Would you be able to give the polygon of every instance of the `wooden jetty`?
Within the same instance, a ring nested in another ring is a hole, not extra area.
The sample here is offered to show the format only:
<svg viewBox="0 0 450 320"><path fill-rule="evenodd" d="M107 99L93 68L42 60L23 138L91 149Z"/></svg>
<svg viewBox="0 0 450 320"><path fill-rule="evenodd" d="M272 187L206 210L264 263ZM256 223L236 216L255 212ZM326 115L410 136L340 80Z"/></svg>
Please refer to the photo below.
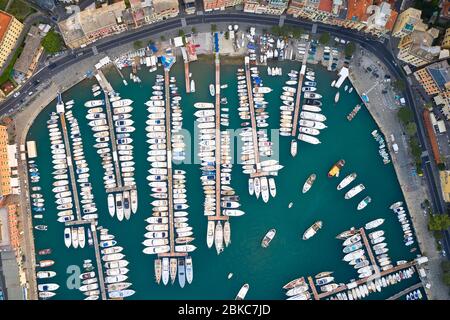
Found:
<svg viewBox="0 0 450 320"><path fill-rule="evenodd" d="M396 300L401 297L409 293L422 287L422 283L420 282L416 284L407 288L404 290L386 299L387 300Z"/></svg>
<svg viewBox="0 0 450 320"><path fill-rule="evenodd" d="M364 228L360 228L359 230L365 246L365 248L369 256L369 258L374 269L375 275L378 275L380 272L379 268L373 253L372 250L372 249L368 241Z"/></svg>
<svg viewBox="0 0 450 320"><path fill-rule="evenodd" d="M321 293L319 294L311 277L308 277L309 283L315 300L319 300L336 294L342 291L348 290L350 285L350 287L356 287L367 283L375 280L379 278L399 271L410 267L415 265L416 263L414 260L409 262L396 266L388 270L379 272L378 274L375 274L366 278L360 279L350 283L346 284L340 286L334 290L327 292Z"/></svg>
<svg viewBox="0 0 450 320"><path fill-rule="evenodd" d="M74 226L82 225L95 223L95 221L94 219L90 219L86 220L82 219L81 220L77 220L69 221L65 222L65 226L67 227Z"/></svg>
<svg viewBox="0 0 450 320"><path fill-rule="evenodd" d="M97 234L97 230L95 225L93 221L90 226L91 228L93 240L93 244L95 251L95 255L96 259L97 267L99 282L99 287L102 299L105 300L107 299L104 280L102 262L100 254L99 244Z"/></svg>
<svg viewBox="0 0 450 320"><path fill-rule="evenodd" d="M305 74L306 74L306 66L308 54L307 53L309 49L309 41L306 47L306 53L303 58L302 65L299 71L298 80L298 85L296 95L295 105L294 112L293 123L291 135L296 138L298 124L299 122L300 107L302 90L302 86Z"/></svg>
<svg viewBox="0 0 450 320"><path fill-rule="evenodd" d="M190 83L190 79L189 74L190 74L189 67L189 62L186 58L184 61L185 83L186 91L186 93L191 93Z"/></svg>
<svg viewBox="0 0 450 320"><path fill-rule="evenodd" d="M255 115L255 110L254 106L252 86L250 72L250 63L247 55L245 58L245 69L247 89L248 98L251 124L252 128L252 136L254 153L256 169L256 172L250 175L250 177L254 177L265 176L268 174L261 170L259 150L258 148L257 127Z"/></svg>
<svg viewBox="0 0 450 320"><path fill-rule="evenodd" d="M65 119L65 114L60 112L60 118L62 129L64 142L65 146L66 156L67 165L69 170L73 197L76 214L78 221L82 220L81 211L79 203L78 190L77 190L75 173L73 167L72 159L70 142L68 137L67 126Z"/></svg>
<svg viewBox="0 0 450 320"><path fill-rule="evenodd" d="M172 153L171 130L171 116L170 93L170 89L169 85L170 83L169 70L165 68L164 73L165 99L165 110L166 140L167 162L167 177L168 209L169 231L169 239L170 251L166 253L162 253L158 254L158 257L175 257L186 256L189 254L186 252L175 252L175 236L174 234L175 230L174 226L173 205L173 190Z"/></svg>
<svg viewBox="0 0 450 320"><path fill-rule="evenodd" d="M219 53L215 53L215 150L215 159L216 182L215 186L216 198L216 216L208 216L208 220L228 220L229 216L222 216L221 213L221 155L221 126L220 117L221 113L220 104L220 60Z"/></svg>

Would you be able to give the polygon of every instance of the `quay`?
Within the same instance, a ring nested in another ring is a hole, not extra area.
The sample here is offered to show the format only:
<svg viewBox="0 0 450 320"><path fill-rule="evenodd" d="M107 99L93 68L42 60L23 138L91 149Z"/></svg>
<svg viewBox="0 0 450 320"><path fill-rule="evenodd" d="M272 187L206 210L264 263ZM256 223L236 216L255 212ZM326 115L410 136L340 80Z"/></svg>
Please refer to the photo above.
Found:
<svg viewBox="0 0 450 320"><path fill-rule="evenodd" d="M208 220L228 220L228 216L221 216L221 203L220 199L221 193L221 129L220 131L221 126L220 115L221 115L220 100L220 91L221 87L220 82L220 59L219 54L217 51L215 54L215 141L215 159L216 183L215 187L216 195L216 216L208 216Z"/></svg>
<svg viewBox="0 0 450 320"><path fill-rule="evenodd" d="M245 69L247 89L249 105L251 125L252 125L252 136L254 153L256 169L256 172L250 175L251 178L256 177L265 176L269 174L261 170L259 150L258 148L257 127L255 117L255 113L252 88L250 72L250 63L249 58L247 55L245 58Z"/></svg>
<svg viewBox="0 0 450 320"><path fill-rule="evenodd" d="M169 69L165 69L164 72L165 100L165 108L166 112L165 116L166 134L167 167L167 180L168 208L169 232L169 239L170 251L165 253L158 254L158 257L174 257L187 256L187 252L175 252L174 220L173 211L173 188L172 181L173 177L172 166L172 158L171 125L171 115L170 94L170 90L169 83L170 85Z"/></svg>
<svg viewBox="0 0 450 320"><path fill-rule="evenodd" d="M408 293L413 291L422 287L422 282L421 284L420 282L416 284L407 288L404 290L386 299L387 300L396 300L402 296L408 294Z"/></svg>
<svg viewBox="0 0 450 320"><path fill-rule="evenodd" d="M306 53L303 58L302 65L299 71L298 85L297 89L296 96L294 111L293 124L291 136L296 137L298 124L299 120L300 106L302 90L302 86L305 74L306 74L306 67L308 54L310 43L308 42L305 49Z"/></svg>
<svg viewBox="0 0 450 320"><path fill-rule="evenodd" d="M93 245L95 250L95 254L97 265L98 274L99 280L99 286L101 294L102 300L106 300L107 299L106 294L104 278L103 273L102 263L100 255L99 244L97 234L97 230L94 222L92 222L90 227L91 227L92 234L93 240Z"/></svg>
<svg viewBox="0 0 450 320"><path fill-rule="evenodd" d="M60 114L60 119L63 133L63 137L66 148L65 147L66 153L66 158L67 164L69 171L74 203L77 218L78 222L82 220L78 194L76 183L76 179L73 167L72 160L70 145L68 136L67 127L65 119L64 110Z"/></svg>
<svg viewBox="0 0 450 320"><path fill-rule="evenodd" d="M105 105L106 112L108 120L108 124L112 149L113 163L114 161L116 179L117 183L118 189L117 191L121 191L123 186L121 176L121 171L119 165L118 155L117 150L117 143L114 130L114 123L111 110L111 104L109 99L108 92L112 92L114 91L112 87L106 78L101 70L98 70L97 77L104 93Z"/></svg>

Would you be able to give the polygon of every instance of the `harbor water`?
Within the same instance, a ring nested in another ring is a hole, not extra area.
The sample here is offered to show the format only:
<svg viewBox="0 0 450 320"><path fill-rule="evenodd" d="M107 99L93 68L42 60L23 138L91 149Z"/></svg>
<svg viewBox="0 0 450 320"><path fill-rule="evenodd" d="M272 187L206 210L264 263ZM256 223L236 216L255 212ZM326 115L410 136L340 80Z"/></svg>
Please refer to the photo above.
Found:
<svg viewBox="0 0 450 320"><path fill-rule="evenodd" d="M231 217L231 244L218 256L214 248L208 249L206 245L207 218L203 214L203 196L200 180L200 168L198 164L179 164L174 167L186 170L189 220L194 232L196 250L192 253L194 274L193 282L181 289L177 281L172 285L157 285L154 279L154 255L142 254L146 220L152 214L150 189L145 178L148 170L145 122L148 113L144 104L150 97L157 73L162 74L161 68L151 74L145 67L137 73L143 82L134 83L128 79L130 69L122 70L129 83L126 87L115 69L108 69L105 74L114 89L123 97L134 100L132 117L136 131L132 133L139 205L138 211L130 219L120 222L108 214L106 195L102 181L103 171L100 158L93 147L95 140L85 118L88 108L84 107L85 102L92 99L91 86L96 83L95 79L87 79L63 94L63 101L75 100L73 114L78 120L98 211L98 225L109 229L129 262L128 281L136 292L130 299L233 299L242 285L247 282L250 286L246 299L285 299L283 285L294 278L312 276L322 271L334 271L335 283L346 283L359 277L353 267L343 261L342 242L334 237L352 227L358 228L377 218L385 218L384 224L375 230L384 230L392 262L414 259L420 250L410 253L411 248L404 245L402 228L395 215L388 207L393 203L404 199L392 164L384 164L378 152L380 146L370 133L378 127L364 106L350 123L346 117L356 105L362 103L355 90L351 94L343 91L345 85L351 86L347 79L341 88L339 103L333 102L336 90L329 85L338 75L315 65L317 92L323 95L322 113L327 117L325 130L318 136L322 143L314 146L300 141L295 159L289 154L291 137L273 137L273 141L280 140L273 150L279 149L279 163L284 166L276 178L277 196L266 203L248 194L248 176L243 174L240 164L233 167L232 185L241 199L241 209L247 213L240 217ZM46 124L50 112L55 111L56 99L38 116L28 134L28 140L36 140L38 156L35 160L42 178L38 184L45 199L44 219L33 220L34 224L48 224L48 231L34 230L36 251L52 247L52 255L36 258L55 260L55 265L48 269L58 272L53 279L38 279L38 283L51 282L61 285L54 299L84 299L82 293L68 285L70 266L82 266L84 258L95 262L94 248L88 245L83 249L66 248L63 241L64 224L57 222L55 199L50 187L53 183L49 134ZM194 135L194 102L215 102L209 93L208 85L214 82L214 63L194 62L190 66L196 85L196 93L185 94L184 70L182 62L176 62L169 75L175 76L182 97L183 127ZM283 67L283 76L269 77L264 66L259 69L266 86L272 87L273 91L265 95L268 105L270 129L278 129L282 87L291 69L299 70L300 64L295 62L283 62L276 65ZM221 64L221 84L228 84L228 88L221 90L221 95L227 97L230 110L230 129L238 129L242 121L238 116L238 105L236 71L242 65ZM367 188L349 201L343 198L346 191L337 191L336 187L343 177L355 171L359 175L352 186L362 182ZM384 299L418 282L418 277L414 277L383 289L380 293L372 293L367 299ZM312 238L306 241L301 239L304 231L317 220L323 220L323 228ZM327 172L338 159L345 159L346 163L338 178L327 178ZM278 231L267 249L261 248L261 239L271 227ZM317 179L309 192L302 195L301 188L311 173L317 174ZM356 206L367 195L373 200L364 210L357 211ZM235 274L231 279L226 279L229 273Z"/></svg>

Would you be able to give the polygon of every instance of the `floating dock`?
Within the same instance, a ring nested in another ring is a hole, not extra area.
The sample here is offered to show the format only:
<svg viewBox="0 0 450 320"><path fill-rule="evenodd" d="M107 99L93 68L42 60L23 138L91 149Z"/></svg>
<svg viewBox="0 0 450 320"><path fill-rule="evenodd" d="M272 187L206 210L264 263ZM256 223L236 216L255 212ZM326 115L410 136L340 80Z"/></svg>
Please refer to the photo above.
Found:
<svg viewBox="0 0 450 320"><path fill-rule="evenodd" d="M167 167L167 177L168 209L169 231L169 239L170 251L165 253L158 254L158 257L181 257L189 255L187 252L175 252L175 246L173 206L173 186L172 181L173 177L172 166L172 153L171 130L171 114L170 93L170 89L169 85L170 83L169 70L165 68L164 73L165 99L165 108L166 112L165 116L166 134Z"/></svg>
<svg viewBox="0 0 450 320"><path fill-rule="evenodd" d="M99 287L101 295L102 300L107 300L103 272L102 262L100 254L99 245L97 234L97 230L94 222L92 222L90 226L91 228L93 240L93 245L95 250L95 254L97 265L98 274L99 282Z"/></svg>
<svg viewBox="0 0 450 320"><path fill-rule="evenodd" d="M372 265L374 269L375 275L379 275L380 271L377 263L372 251L372 249L368 241L364 228L360 228L359 231L363 240L365 247L367 253L368 253L371 264Z"/></svg>
<svg viewBox="0 0 450 320"><path fill-rule="evenodd" d="M221 120L220 95L220 59L219 54L217 51L215 54L215 147L215 159L216 183L215 187L216 197L216 216L208 216L208 220L229 220L229 217L221 215L221 150Z"/></svg>
<svg viewBox="0 0 450 320"><path fill-rule="evenodd" d="M421 284L420 282L416 284L407 288L404 290L386 299L387 300L396 300L404 295L405 295L409 293L422 287L422 282Z"/></svg>
<svg viewBox="0 0 450 320"><path fill-rule="evenodd" d="M269 174L261 170L260 160L260 156L258 147L257 128L253 96L252 86L250 72L250 64L249 59L246 55L245 60L245 68L246 80L248 99L249 103L250 117L252 129L252 136L255 160L256 172L250 175L251 178L255 177L266 176Z"/></svg>
<svg viewBox="0 0 450 320"><path fill-rule="evenodd" d="M305 49L306 53L303 58L302 65L299 71L298 80L298 86L297 88L295 104L293 122L292 131L291 135L296 138L297 133L297 129L299 121L300 107L301 100L302 88L304 77L306 73L306 68L309 46L309 42L308 42Z"/></svg>
<svg viewBox="0 0 450 320"><path fill-rule="evenodd" d="M80 221L82 220L81 211L79 204L78 190L77 190L75 173L73 167L71 151L71 148L68 136L67 127L65 119L65 115L62 111L60 114L60 120L62 128L64 142L65 144L66 158L67 164L69 171L73 197L77 220Z"/></svg>

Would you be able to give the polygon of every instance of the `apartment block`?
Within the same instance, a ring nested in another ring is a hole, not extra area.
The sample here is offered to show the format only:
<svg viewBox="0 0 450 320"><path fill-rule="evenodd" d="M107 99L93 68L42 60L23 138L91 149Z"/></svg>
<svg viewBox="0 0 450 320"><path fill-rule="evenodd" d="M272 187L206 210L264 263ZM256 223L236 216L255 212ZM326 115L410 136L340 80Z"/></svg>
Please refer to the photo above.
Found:
<svg viewBox="0 0 450 320"><path fill-rule="evenodd" d="M400 38L412 33L415 30L422 31L426 31L427 25L422 21L421 17L422 11L414 8L408 8L408 9L399 14L398 18L392 31L392 36Z"/></svg>
<svg viewBox="0 0 450 320"><path fill-rule="evenodd" d="M13 16L3 11L0 11L0 69L3 68L8 58L13 51L16 46L18 40L23 29L23 25Z"/></svg>
<svg viewBox="0 0 450 320"><path fill-rule="evenodd" d="M431 62L435 60L439 55L441 51L440 46L432 46L433 42L437 35L436 29L432 28L426 31L417 31L417 30L410 34L403 37L400 41L398 46L399 50L397 57L401 60L414 66L419 67L423 65Z"/></svg>
<svg viewBox="0 0 450 320"><path fill-rule="evenodd" d="M441 48L444 49L450 49L450 28L447 28L445 32L444 37L441 44Z"/></svg>

